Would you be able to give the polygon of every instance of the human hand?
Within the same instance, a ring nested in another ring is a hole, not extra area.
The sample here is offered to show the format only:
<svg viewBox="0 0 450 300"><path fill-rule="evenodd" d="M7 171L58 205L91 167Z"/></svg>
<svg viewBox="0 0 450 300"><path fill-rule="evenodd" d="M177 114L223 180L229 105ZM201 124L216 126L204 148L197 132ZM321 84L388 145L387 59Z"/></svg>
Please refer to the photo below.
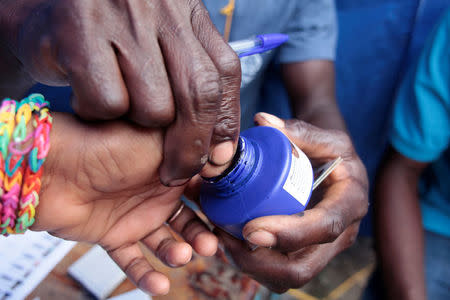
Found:
<svg viewBox="0 0 450 300"><path fill-rule="evenodd" d="M233 156L239 133L239 120L240 64L236 55L216 30L201 0L112 1L68 0L53 1L47 0L0 1L0 37L21 62L34 80L49 85L71 85L73 89L72 106L78 115L86 119L111 119L126 115L138 124L148 127L168 127L164 141L164 159L160 171L161 179L164 184L174 186L186 183L189 178L200 171L207 161L211 162L204 176L218 175Z"/></svg>
<svg viewBox="0 0 450 300"><path fill-rule="evenodd" d="M154 270L143 255L139 242L149 249L165 264L174 267L183 265L190 261L192 253L191 244L200 255L209 256L214 254L217 248L217 239L197 217L186 206L176 218L176 222L170 224L172 229L179 233L189 244L175 240L165 223L180 207L179 198L183 192L184 187L167 188L160 183L157 170L162 160L162 150L163 134L162 130L143 129L125 122L108 122L104 124L86 124L80 122L72 116L55 113L51 136L51 148L43 168L42 187L33 230L45 230L56 236L66 239L100 244L135 284L140 288L153 294L166 294L169 289L169 282L166 276Z"/></svg>
<svg viewBox="0 0 450 300"><path fill-rule="evenodd" d="M352 245L357 235L360 222L368 208L368 182L364 166L358 157L348 136L343 132L332 130L323 130L299 120L291 120L285 121L268 114L256 114L255 121L260 125L274 127L284 132L310 159L314 168L341 156L344 160L314 192L308 208L303 215L277 216L268 216L255 219L246 224L242 232L247 242L238 240L221 230L216 229L217 235L231 255L236 265L244 272L274 291L280 293L292 288L298 288L312 279L337 254ZM253 251L249 247L248 242L260 247Z"/></svg>

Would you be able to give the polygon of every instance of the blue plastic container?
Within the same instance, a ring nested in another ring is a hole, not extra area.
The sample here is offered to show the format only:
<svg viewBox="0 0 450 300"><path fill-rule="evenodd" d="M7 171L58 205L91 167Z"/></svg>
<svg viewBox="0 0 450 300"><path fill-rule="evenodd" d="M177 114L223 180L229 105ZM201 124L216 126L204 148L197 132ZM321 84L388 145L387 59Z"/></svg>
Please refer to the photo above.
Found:
<svg viewBox="0 0 450 300"><path fill-rule="evenodd" d="M236 237L243 239L242 230L246 223L255 218L271 215L289 215L298 213L303 211L307 205L311 194L313 182L313 170L309 161L305 154L297 147L279 130L269 127L256 127L245 131L241 135L236 155L230 167L220 176L208 179L203 182L200 195L201 206L203 211L213 223Z"/></svg>

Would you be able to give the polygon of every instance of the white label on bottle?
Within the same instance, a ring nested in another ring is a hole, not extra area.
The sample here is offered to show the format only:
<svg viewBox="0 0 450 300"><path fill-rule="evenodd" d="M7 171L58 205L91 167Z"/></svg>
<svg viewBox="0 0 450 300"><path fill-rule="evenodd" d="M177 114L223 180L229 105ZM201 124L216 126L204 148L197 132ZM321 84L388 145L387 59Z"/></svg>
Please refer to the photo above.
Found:
<svg viewBox="0 0 450 300"><path fill-rule="evenodd" d="M310 195L313 182L313 173L311 163L307 157L295 144L291 143L292 147L292 156L290 170L283 188L298 201L304 206L305 206L307 202Z"/></svg>

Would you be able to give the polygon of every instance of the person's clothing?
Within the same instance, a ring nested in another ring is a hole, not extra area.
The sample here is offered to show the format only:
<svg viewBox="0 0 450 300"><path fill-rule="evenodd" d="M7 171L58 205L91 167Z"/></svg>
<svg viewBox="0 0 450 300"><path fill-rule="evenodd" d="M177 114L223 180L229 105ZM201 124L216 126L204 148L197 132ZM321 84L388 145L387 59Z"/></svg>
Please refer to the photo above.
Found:
<svg viewBox="0 0 450 300"><path fill-rule="evenodd" d="M428 40L418 61L407 74L399 90L394 106L390 139L391 143L396 150L408 158L418 161L431 163L430 167L424 172L419 187L422 217L425 230L425 275L427 295L428 299L439 300L450 299L450 166L450 51L450 9L444 16L443 20L433 32ZM373 275L363 295L363 300L383 299L383 283L379 269Z"/></svg>
<svg viewBox="0 0 450 300"><path fill-rule="evenodd" d="M423 224L427 230L450 237L450 96L450 9L428 41L415 67L407 75L399 91L394 107L390 140L394 148L400 153L413 160L432 163L424 173L419 186Z"/></svg>
<svg viewBox="0 0 450 300"><path fill-rule="evenodd" d="M431 232L425 231L425 263L426 265L425 270L426 284L428 299L433 300L441 300L450 299L450 238Z"/></svg>
<svg viewBox="0 0 450 300"><path fill-rule="evenodd" d="M424 261L425 265L425 278L426 282L427 298L431 300L445 300L450 299L450 283L447 278L450 278L450 238L431 232L425 230L425 257ZM363 300L373 300L384 299L383 288L383 284L380 270L377 268L370 278L362 297Z"/></svg>
<svg viewBox="0 0 450 300"><path fill-rule="evenodd" d="M287 63L318 59L334 60L336 43L337 30L334 0L319 0L315 1L303 0L266 0L262 1L250 0L236 0L230 35L230 41L252 38L259 34L274 33L289 33L289 41L276 50L266 53L242 58L241 119L242 130L253 126L253 117L255 113L264 109L262 102L264 98L263 91L264 77L271 63ZM229 1L225 0L203 0L213 22L222 34L225 27L226 16L219 12ZM276 105L283 105L289 109L289 103L284 102L280 103L275 99L269 99Z"/></svg>

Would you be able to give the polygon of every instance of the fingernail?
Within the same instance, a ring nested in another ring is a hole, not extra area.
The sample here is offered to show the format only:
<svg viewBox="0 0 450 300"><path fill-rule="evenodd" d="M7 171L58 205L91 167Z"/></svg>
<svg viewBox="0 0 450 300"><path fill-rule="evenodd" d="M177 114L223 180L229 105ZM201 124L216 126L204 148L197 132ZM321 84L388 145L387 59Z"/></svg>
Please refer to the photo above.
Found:
<svg viewBox="0 0 450 300"><path fill-rule="evenodd" d="M187 183L190 179L191 178L186 178L188 179L177 179L170 181L167 185L167 186L172 187L182 186L183 185Z"/></svg>
<svg viewBox="0 0 450 300"><path fill-rule="evenodd" d="M261 246L264 247L272 247L276 245L276 238L273 234L266 231L261 230L257 230L249 234L246 238L246 240L255 245Z"/></svg>
<svg viewBox="0 0 450 300"><path fill-rule="evenodd" d="M233 142L231 141L226 141L216 145L212 150L210 154L209 161L214 164L218 166L221 166L227 163L232 160L233 156L234 147L233 146Z"/></svg>
<svg viewBox="0 0 450 300"><path fill-rule="evenodd" d="M257 114L264 119L269 123L277 127L283 128L285 125L284 121L281 119L273 115L266 113L262 112Z"/></svg>

